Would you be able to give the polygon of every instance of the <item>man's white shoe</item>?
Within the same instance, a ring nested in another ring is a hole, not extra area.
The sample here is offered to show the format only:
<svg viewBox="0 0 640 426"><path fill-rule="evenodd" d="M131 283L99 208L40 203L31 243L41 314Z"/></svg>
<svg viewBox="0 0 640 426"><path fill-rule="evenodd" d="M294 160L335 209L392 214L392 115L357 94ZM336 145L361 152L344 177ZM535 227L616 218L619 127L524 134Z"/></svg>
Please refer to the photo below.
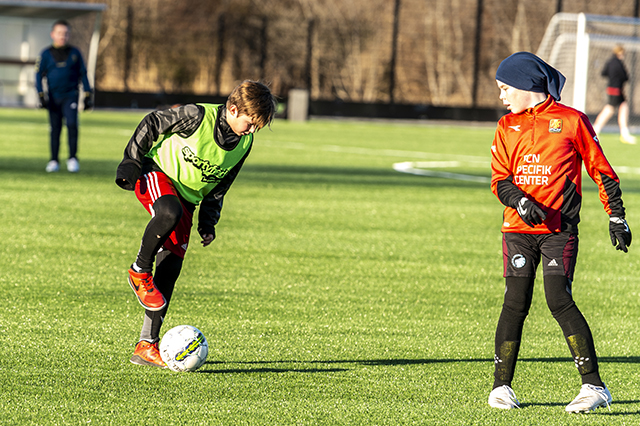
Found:
<svg viewBox="0 0 640 426"><path fill-rule="evenodd" d="M585 413L605 406L609 407L612 401L612 397L606 386L601 387L590 384L583 384L577 397L565 408L566 412L577 413Z"/></svg>
<svg viewBox="0 0 640 426"><path fill-rule="evenodd" d="M57 161L53 160L52 160L48 162L48 163L45 170L49 173L56 172L59 170L59 165Z"/></svg>
<svg viewBox="0 0 640 426"><path fill-rule="evenodd" d="M520 404L516 397L514 392L509 385L502 385L492 390L489 396L488 401L489 405L494 408L506 409L519 408Z"/></svg>
<svg viewBox="0 0 640 426"><path fill-rule="evenodd" d="M67 168L68 172L74 173L78 172L80 168L79 163L76 158L69 158L67 161Z"/></svg>

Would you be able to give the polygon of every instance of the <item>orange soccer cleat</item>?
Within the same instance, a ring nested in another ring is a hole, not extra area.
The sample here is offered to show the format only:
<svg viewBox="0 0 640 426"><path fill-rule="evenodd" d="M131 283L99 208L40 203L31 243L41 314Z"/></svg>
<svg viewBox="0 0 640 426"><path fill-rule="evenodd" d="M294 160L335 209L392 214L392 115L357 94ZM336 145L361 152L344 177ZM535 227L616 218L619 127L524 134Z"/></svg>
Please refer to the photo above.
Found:
<svg viewBox="0 0 640 426"><path fill-rule="evenodd" d="M158 347L158 342L152 343L143 340L137 343L133 354L130 360L131 363L139 365L152 366L164 368L168 368L162 359Z"/></svg>
<svg viewBox="0 0 640 426"><path fill-rule="evenodd" d="M166 306L166 301L164 297L161 293L155 286L151 272L136 272L130 267L128 280L131 287L138 298L140 304L146 309L152 311L158 311L162 309Z"/></svg>

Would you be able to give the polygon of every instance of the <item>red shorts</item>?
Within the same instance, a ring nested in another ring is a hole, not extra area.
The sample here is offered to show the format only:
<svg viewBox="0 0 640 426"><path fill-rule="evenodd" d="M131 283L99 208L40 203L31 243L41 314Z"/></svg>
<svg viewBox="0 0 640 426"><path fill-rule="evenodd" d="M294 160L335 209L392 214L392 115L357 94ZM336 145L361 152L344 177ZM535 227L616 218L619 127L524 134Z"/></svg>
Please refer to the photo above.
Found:
<svg viewBox="0 0 640 426"><path fill-rule="evenodd" d="M164 195L172 195L179 196L171 180L163 172L152 172L140 177L136 183L135 192L138 199L149 213L154 216L153 204L158 198ZM177 226L163 245L167 249L183 259L187 249L192 225L192 214L183 204L183 214Z"/></svg>
<svg viewBox="0 0 640 426"><path fill-rule="evenodd" d="M622 91L620 88L612 87L607 87L606 91L607 95L612 96L620 96L622 95Z"/></svg>
<svg viewBox="0 0 640 426"><path fill-rule="evenodd" d="M608 104L614 107L618 107L625 101L625 97L621 89L619 88L607 87L606 91L608 96Z"/></svg>

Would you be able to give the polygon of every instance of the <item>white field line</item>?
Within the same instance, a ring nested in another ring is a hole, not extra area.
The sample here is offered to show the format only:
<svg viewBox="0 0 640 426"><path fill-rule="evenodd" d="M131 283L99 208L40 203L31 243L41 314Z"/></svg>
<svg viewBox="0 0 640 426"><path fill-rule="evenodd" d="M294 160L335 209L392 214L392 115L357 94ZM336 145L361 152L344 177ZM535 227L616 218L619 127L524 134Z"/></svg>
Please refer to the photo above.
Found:
<svg viewBox="0 0 640 426"><path fill-rule="evenodd" d="M440 168L459 167L463 165L463 162L453 161L443 161L439 162L433 161L428 162L405 162L393 164L393 169L399 172L422 176L434 177L473 182L486 183L490 183L491 179L489 177L469 175L464 174L438 171L427 170L431 168Z"/></svg>
<svg viewBox="0 0 640 426"><path fill-rule="evenodd" d="M613 166L613 169L618 173L636 174L640 174L640 168L631 167L623 166Z"/></svg>
<svg viewBox="0 0 640 426"><path fill-rule="evenodd" d="M281 142L265 139L260 139L259 144L265 146L282 149L311 150L315 150L329 152L354 154L383 157L393 157L423 159L449 160L453 159L469 162L476 162L489 165L487 157L457 155L432 153L419 151L398 150L386 149L376 149L347 146L325 145L315 145L302 143L288 142Z"/></svg>
<svg viewBox="0 0 640 426"><path fill-rule="evenodd" d="M327 152L343 153L381 157L392 157L437 160L435 161L411 161L394 163L392 167L398 172L422 176L443 178L484 183L490 183L490 178L487 177L440 171L428 170L435 169L461 167L490 169L490 161L487 157L445 154L416 151L366 148L349 146L325 145L315 145L291 142L281 142L270 140L261 140L260 144L269 147L300 150L315 150ZM623 166L612 166L617 173L640 175L640 168Z"/></svg>

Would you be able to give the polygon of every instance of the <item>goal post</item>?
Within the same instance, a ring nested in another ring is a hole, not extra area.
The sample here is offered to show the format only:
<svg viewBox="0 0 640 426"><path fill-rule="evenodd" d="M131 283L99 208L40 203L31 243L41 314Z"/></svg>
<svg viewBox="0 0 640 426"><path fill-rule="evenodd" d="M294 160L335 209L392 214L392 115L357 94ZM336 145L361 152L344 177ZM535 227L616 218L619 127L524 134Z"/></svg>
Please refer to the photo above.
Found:
<svg viewBox="0 0 640 426"><path fill-rule="evenodd" d="M536 54L567 76L567 82L562 93L562 102L586 113L593 119L607 102L606 91L607 79L601 76L602 67L612 55L614 46L621 45L625 50L625 63L630 79L624 89L631 113L629 124L635 127L640 126L640 90L635 90L640 76L640 56L640 19L627 17L585 14L559 13L552 17ZM615 125L613 118L608 125Z"/></svg>
<svg viewBox="0 0 640 426"><path fill-rule="evenodd" d="M589 62L589 35L586 31L586 14L580 13L577 18L575 65L574 87L573 98L573 107L582 111L586 111L587 73Z"/></svg>

